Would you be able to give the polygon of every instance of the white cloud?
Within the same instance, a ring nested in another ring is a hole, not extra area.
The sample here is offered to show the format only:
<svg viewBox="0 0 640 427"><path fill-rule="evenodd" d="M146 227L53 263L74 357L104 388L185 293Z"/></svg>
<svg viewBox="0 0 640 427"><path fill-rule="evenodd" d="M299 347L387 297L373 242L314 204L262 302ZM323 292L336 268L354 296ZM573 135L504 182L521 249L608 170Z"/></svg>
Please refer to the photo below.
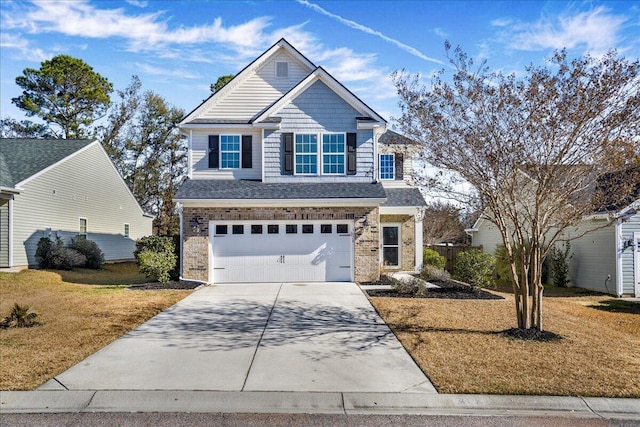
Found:
<svg viewBox="0 0 640 427"><path fill-rule="evenodd" d="M333 19L351 28L379 37L383 40L393 44L405 51L426 61L442 64L442 61L430 57L424 54L414 47L407 45L378 31L353 21L332 13L321 7L306 0L297 0L298 3L308 7L317 12Z"/></svg>
<svg viewBox="0 0 640 427"><path fill-rule="evenodd" d="M23 38L18 35L2 32L0 35L0 47L4 49L11 49L16 53L12 59L20 59L33 62L41 62L50 58L52 55L45 52L39 48L33 47L27 39Z"/></svg>
<svg viewBox="0 0 640 427"><path fill-rule="evenodd" d="M127 3L140 8L144 8L148 5L148 1L140 0L126 0Z"/></svg>
<svg viewBox="0 0 640 427"><path fill-rule="evenodd" d="M515 23L506 25L503 37L508 38L509 47L516 50L534 51L550 49L572 48L581 48L595 55L599 55L612 48L617 47L621 40L620 35L623 24L629 19L625 16L612 14L607 8L601 6L588 11L578 12L569 11L556 16L545 16L532 23Z"/></svg>
<svg viewBox="0 0 640 427"><path fill-rule="evenodd" d="M431 31L439 37L443 39L445 39L448 37L448 33L443 30L444 29L439 28L435 28Z"/></svg>
<svg viewBox="0 0 640 427"><path fill-rule="evenodd" d="M184 79L200 79L202 76L182 68L172 68L153 66L148 64L142 63L135 63L134 65L135 69L149 75L164 77Z"/></svg>

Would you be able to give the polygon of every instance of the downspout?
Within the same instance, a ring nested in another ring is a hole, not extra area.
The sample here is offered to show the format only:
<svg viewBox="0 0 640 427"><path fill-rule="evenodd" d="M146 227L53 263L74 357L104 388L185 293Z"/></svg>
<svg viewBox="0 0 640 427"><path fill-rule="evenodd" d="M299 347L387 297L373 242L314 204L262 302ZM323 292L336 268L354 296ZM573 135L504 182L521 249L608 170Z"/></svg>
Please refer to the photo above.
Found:
<svg viewBox="0 0 640 427"><path fill-rule="evenodd" d="M12 194L9 199L8 206L8 244L8 263L9 267L14 267L13 258L13 221L14 223L13 208L14 197Z"/></svg>
<svg viewBox="0 0 640 427"><path fill-rule="evenodd" d="M189 130L188 143L188 178L192 180L192 173L193 167L192 169L193 164L192 155L192 130Z"/></svg>
<svg viewBox="0 0 640 427"><path fill-rule="evenodd" d="M180 228L179 226L180 248L180 258L179 275L179 279L183 281L183 263L184 255L183 246L184 248L183 239L183 211L182 204L178 203L179 220Z"/></svg>
<svg viewBox="0 0 640 427"><path fill-rule="evenodd" d="M622 262L623 248L621 239L622 233L622 220L620 219L616 219L615 228L615 237L616 269L616 293L618 297L621 297L623 293Z"/></svg>

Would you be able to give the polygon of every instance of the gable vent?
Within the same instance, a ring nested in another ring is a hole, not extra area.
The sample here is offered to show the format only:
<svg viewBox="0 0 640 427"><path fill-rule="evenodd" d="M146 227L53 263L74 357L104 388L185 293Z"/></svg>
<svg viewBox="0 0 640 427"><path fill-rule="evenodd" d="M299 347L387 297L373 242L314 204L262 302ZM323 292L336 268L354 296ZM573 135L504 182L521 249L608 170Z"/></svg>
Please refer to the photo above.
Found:
<svg viewBox="0 0 640 427"><path fill-rule="evenodd" d="M280 61L276 62L276 77L280 78L284 78L288 77L288 62L283 62Z"/></svg>

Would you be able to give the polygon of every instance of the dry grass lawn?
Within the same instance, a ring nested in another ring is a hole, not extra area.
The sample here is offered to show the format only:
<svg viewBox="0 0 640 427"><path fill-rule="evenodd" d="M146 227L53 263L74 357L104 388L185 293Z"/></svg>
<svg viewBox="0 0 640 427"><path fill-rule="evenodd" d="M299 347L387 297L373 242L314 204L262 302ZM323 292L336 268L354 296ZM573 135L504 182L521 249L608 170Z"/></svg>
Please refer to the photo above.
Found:
<svg viewBox="0 0 640 427"><path fill-rule="evenodd" d="M500 293L506 300L469 300L370 298L373 304L440 393L473 393L625 397L640 397L640 305L617 300L604 295L579 295L571 297L564 291L565 296L547 297L543 300L544 328L563 336L562 340L554 342L527 342L504 337L500 332L516 326L513 294Z"/></svg>
<svg viewBox="0 0 640 427"><path fill-rule="evenodd" d="M42 322L41 326L29 328L15 328L0 330L0 390L31 390L77 363L122 335L188 295L190 291L167 290L163 291L133 291L125 289L124 284L145 282L145 278L137 272L135 264L106 265L103 271L81 270L70 272L57 272L29 270L18 273L0 273L0 317L7 316L14 303L31 306L38 314L37 321Z"/></svg>

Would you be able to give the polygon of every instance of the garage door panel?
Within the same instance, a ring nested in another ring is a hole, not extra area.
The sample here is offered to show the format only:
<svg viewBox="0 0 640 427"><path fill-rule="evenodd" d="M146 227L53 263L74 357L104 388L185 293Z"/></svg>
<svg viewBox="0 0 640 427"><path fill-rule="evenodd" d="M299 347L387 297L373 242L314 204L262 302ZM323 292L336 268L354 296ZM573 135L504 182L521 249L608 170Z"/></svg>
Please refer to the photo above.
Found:
<svg viewBox="0 0 640 427"><path fill-rule="evenodd" d="M303 221L286 224L297 224L298 233L287 234L284 224L280 224L278 234L265 232L269 223L263 223L264 234L238 234L214 235L211 240L212 262L213 266L212 275L214 283L231 282L286 282L309 281L350 281L352 277L352 238L350 234L320 233L320 223L314 223L314 233L302 233L302 226L312 223ZM228 231L232 229L233 222L226 222ZM346 223L352 230L352 222L342 221ZM245 232L252 229L244 225ZM210 229L215 230L214 223Z"/></svg>

